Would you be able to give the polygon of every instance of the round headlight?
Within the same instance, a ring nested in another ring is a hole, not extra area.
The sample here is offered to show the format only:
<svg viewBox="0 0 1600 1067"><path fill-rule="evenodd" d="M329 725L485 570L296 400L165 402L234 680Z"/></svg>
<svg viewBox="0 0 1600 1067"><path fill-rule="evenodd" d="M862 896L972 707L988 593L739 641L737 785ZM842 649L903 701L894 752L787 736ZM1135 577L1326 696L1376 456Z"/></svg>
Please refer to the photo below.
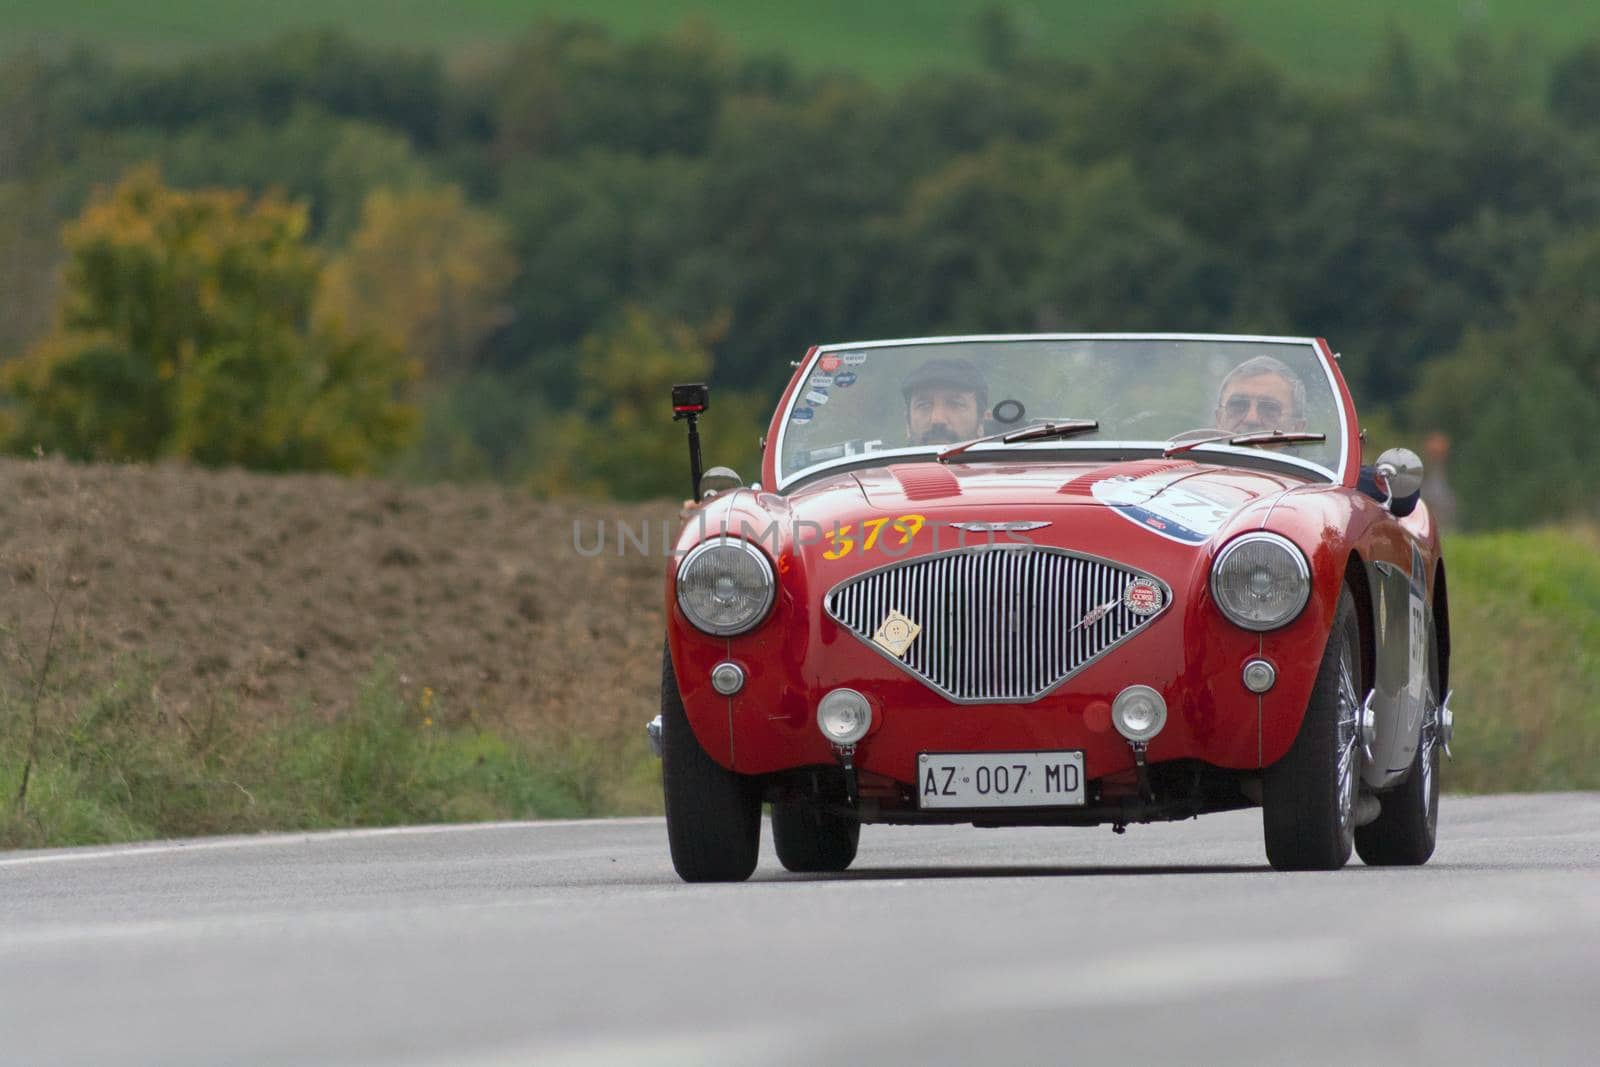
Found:
<svg viewBox="0 0 1600 1067"><path fill-rule="evenodd" d="M1132 742L1146 742L1158 734L1165 725L1167 714L1165 702L1158 691L1149 686L1137 684L1123 689L1113 701L1112 710L1113 725L1124 738Z"/></svg>
<svg viewBox="0 0 1600 1067"><path fill-rule="evenodd" d="M1212 595L1222 612L1237 625L1253 631L1266 631L1286 625L1298 615L1308 601L1310 593L1310 570L1304 555L1295 545L1279 535L1268 533L1250 533L1237 538L1224 547L1214 563L1211 576Z"/></svg>
<svg viewBox="0 0 1600 1067"><path fill-rule="evenodd" d="M764 554L749 542L736 538L722 538L701 544L687 554L678 570L676 590L678 604L693 626L709 634L725 636L742 633L752 628L768 613L775 595L775 583L773 571Z"/></svg>
<svg viewBox="0 0 1600 1067"><path fill-rule="evenodd" d="M871 726L872 714L870 705L862 694L850 688L838 688L827 693L819 703L817 717L819 727L826 737L835 744L853 744L865 736Z"/></svg>

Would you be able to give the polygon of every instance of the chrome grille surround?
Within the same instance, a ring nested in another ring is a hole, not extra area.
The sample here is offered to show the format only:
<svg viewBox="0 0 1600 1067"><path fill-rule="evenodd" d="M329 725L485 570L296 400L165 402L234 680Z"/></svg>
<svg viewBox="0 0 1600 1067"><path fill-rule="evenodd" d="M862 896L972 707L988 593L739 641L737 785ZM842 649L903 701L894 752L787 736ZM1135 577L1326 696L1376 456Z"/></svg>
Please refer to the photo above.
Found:
<svg viewBox="0 0 1600 1067"><path fill-rule="evenodd" d="M1046 546L1007 542L955 549L891 563L842 581L824 596L824 611L861 641L954 703L1028 703L1039 699L1169 610L1173 600L1170 587L1154 575L1100 557ZM923 628L901 660L872 641L889 610L900 610ZM1144 618L1123 604L1123 590L1134 577L1152 580L1163 590L1162 608ZM1087 625L1076 625L1098 607L1115 600L1116 606Z"/></svg>

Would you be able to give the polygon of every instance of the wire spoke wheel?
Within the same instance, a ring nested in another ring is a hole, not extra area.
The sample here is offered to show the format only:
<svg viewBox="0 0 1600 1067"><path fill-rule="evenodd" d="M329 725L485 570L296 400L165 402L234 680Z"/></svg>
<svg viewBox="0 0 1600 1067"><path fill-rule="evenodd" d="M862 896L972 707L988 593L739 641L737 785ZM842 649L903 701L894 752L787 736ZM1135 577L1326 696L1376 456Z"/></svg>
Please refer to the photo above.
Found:
<svg viewBox="0 0 1600 1067"><path fill-rule="evenodd" d="M1353 596L1348 587L1342 590L1308 703L1297 734L1287 753L1263 772L1263 825L1267 856L1273 867L1282 870L1337 870L1348 861L1353 845L1362 766L1360 721L1362 702L1359 625Z"/></svg>
<svg viewBox="0 0 1600 1067"><path fill-rule="evenodd" d="M1355 677L1354 649L1346 645L1339 661L1338 714L1336 742L1339 755L1337 776L1340 835L1353 834L1357 799L1360 786L1360 714L1361 702Z"/></svg>
<svg viewBox="0 0 1600 1067"><path fill-rule="evenodd" d="M1355 830L1355 847L1364 862L1373 866L1420 865L1431 857L1436 841L1440 786L1440 761L1442 753L1440 719L1440 686L1441 678L1437 633L1430 629L1426 636L1429 643L1428 675L1423 697L1422 719L1416 748L1409 773L1401 784L1378 795L1381 811L1376 821Z"/></svg>

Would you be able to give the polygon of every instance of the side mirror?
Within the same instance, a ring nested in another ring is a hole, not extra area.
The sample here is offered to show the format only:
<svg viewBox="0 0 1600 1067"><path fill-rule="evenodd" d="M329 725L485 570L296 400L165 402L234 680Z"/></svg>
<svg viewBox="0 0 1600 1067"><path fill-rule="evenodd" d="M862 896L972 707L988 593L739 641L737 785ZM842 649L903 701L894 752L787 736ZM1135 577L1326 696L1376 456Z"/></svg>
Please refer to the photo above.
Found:
<svg viewBox="0 0 1600 1067"><path fill-rule="evenodd" d="M715 466L702 473L699 484L702 499L708 498L728 490L741 487L744 483L739 475L733 469L723 466Z"/></svg>
<svg viewBox="0 0 1600 1067"><path fill-rule="evenodd" d="M1394 448L1385 451L1377 458L1376 471L1386 481L1391 502L1411 497L1421 490L1424 471L1422 461L1415 452L1404 448Z"/></svg>

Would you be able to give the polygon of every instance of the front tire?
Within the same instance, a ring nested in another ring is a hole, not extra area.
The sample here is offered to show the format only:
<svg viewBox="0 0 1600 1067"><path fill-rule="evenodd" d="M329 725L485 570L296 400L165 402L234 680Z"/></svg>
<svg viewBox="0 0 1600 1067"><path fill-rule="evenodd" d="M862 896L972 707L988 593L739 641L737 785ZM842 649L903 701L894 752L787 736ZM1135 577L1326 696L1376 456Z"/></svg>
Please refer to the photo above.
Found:
<svg viewBox="0 0 1600 1067"><path fill-rule="evenodd" d="M844 871L856 857L861 823L856 819L831 813L823 809L818 802L779 800L773 804L771 821L775 850L782 865L788 870L803 873Z"/></svg>
<svg viewBox="0 0 1600 1067"><path fill-rule="evenodd" d="M1347 587L1341 593L1318 673L1301 727L1289 752L1263 775L1263 822L1266 850L1269 863L1277 870L1337 870L1351 857L1361 767L1359 725L1362 687L1360 683L1359 630L1354 599Z"/></svg>
<svg viewBox="0 0 1600 1067"><path fill-rule="evenodd" d="M761 795L755 781L721 767L706 753L692 731L682 703L669 650L664 648L661 695L663 788L670 853L675 870L686 883L746 881L757 865L761 820Z"/></svg>
<svg viewBox="0 0 1600 1067"><path fill-rule="evenodd" d="M1363 862L1370 866L1412 866L1425 864L1435 849L1440 788L1439 669L1436 634L1430 626L1427 702L1419 742L1408 777L1400 786L1379 795L1382 808L1378 819L1356 831L1355 847Z"/></svg>

